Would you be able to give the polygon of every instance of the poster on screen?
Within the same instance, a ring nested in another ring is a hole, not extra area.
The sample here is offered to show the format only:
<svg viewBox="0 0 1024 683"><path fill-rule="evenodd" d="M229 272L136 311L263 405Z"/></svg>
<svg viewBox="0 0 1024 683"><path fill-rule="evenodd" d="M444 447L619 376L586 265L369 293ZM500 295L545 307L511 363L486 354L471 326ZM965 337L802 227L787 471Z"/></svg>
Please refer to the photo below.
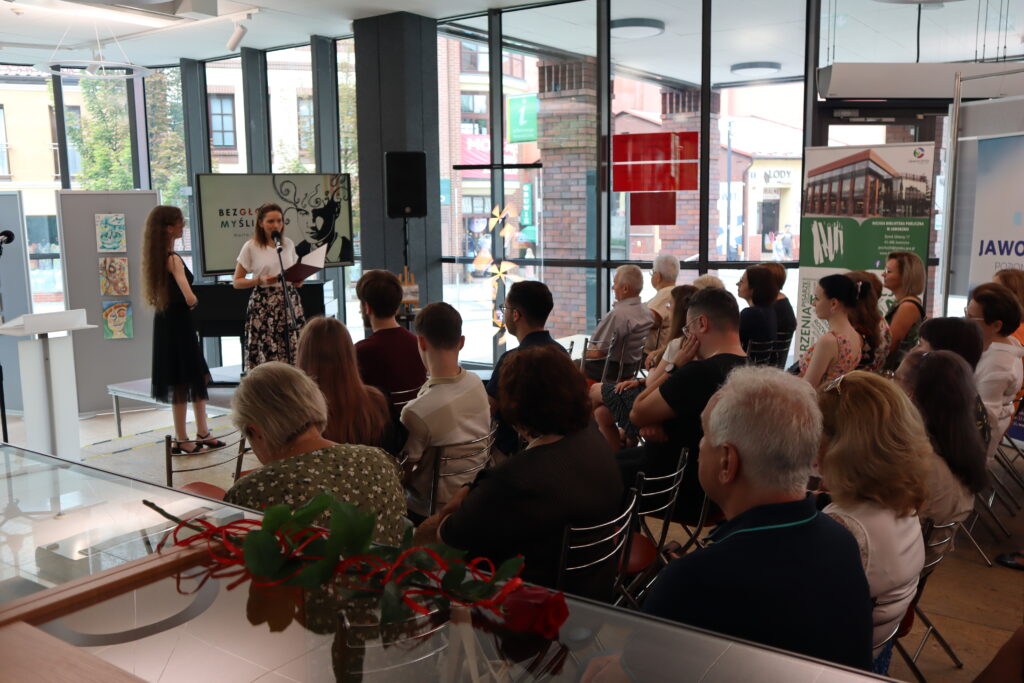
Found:
<svg viewBox="0 0 1024 683"><path fill-rule="evenodd" d="M202 271L204 275L230 274L235 270L236 259L244 243L253 237L258 208L265 203L274 203L281 207L285 224L284 234L295 243L297 254L301 257L325 245L328 249L325 264L329 267L354 264L350 178L349 174L198 174L197 189Z"/></svg>
<svg viewBox="0 0 1024 683"><path fill-rule="evenodd" d="M1024 195L1021 191L1021 179L1024 175L1024 135L979 139L972 249L970 268L970 287L992 280L994 273L1005 268L1024 269Z"/></svg>
<svg viewBox="0 0 1024 683"><path fill-rule="evenodd" d="M908 144L811 148L805 149L803 214L801 218L799 303L796 350L802 354L826 329L825 322L816 318L811 301L818 280L827 275L854 270L867 270L881 277L888 252L911 251L926 261L931 225L934 179L934 145ZM880 305L885 312L888 300L884 298Z"/></svg>

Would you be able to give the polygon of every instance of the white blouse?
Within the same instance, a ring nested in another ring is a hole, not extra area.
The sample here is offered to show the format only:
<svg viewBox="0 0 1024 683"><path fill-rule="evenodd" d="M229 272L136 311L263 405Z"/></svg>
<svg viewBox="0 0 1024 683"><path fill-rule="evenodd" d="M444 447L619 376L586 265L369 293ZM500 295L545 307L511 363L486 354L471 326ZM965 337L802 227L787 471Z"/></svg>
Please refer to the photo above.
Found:
<svg viewBox="0 0 1024 683"><path fill-rule="evenodd" d="M280 276L281 269L275 245L261 246L253 239L249 239L243 246L237 258L237 263L256 278L266 275ZM281 255L285 271L298 261L293 240L285 236L282 240L282 250ZM280 286L276 283L268 286Z"/></svg>
<svg viewBox="0 0 1024 683"><path fill-rule="evenodd" d="M877 644L889 636L903 617L915 593L924 562L925 552L921 527L917 515L897 518L894 512L872 502L864 502L848 507L832 502L823 510L851 531L858 544L871 595L875 605L873 609L873 644Z"/></svg>
<svg viewBox="0 0 1024 683"><path fill-rule="evenodd" d="M976 367L975 376L978 392L992 420L993 429L988 451L988 458L992 457L1012 419L1014 410L1013 401L1024 382L1024 367L1021 362L1024 351L1016 339L1010 338L1010 343L993 342L983 353Z"/></svg>

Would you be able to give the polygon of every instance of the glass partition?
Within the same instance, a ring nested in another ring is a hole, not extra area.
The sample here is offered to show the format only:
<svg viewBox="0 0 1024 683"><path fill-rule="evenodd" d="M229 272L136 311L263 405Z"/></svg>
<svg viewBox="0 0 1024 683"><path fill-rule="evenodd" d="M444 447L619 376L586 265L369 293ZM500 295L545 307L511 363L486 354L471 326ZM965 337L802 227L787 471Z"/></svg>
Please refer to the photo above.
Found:
<svg viewBox="0 0 1024 683"><path fill-rule="evenodd" d="M206 67L207 97L210 136L211 170L215 173L247 173L244 102L242 81L241 58L235 58L207 62Z"/></svg>
<svg viewBox="0 0 1024 683"><path fill-rule="evenodd" d="M278 173L306 173L315 171L311 52L309 45L267 52L267 76L269 96L272 171Z"/></svg>

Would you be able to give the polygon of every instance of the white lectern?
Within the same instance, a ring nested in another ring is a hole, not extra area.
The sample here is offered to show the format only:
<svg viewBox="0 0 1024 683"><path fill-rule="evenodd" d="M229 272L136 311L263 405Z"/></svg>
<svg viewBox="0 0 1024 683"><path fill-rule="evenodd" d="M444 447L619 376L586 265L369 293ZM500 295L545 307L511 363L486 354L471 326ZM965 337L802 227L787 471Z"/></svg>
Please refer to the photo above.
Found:
<svg viewBox="0 0 1024 683"><path fill-rule="evenodd" d="M78 406L74 355L70 334L77 330L92 329L97 326L87 324L85 309L22 315L0 327L0 334L33 338L19 341L19 364L22 380L23 411L29 449L74 461L81 461ZM68 333L64 336L50 337L54 333Z"/></svg>

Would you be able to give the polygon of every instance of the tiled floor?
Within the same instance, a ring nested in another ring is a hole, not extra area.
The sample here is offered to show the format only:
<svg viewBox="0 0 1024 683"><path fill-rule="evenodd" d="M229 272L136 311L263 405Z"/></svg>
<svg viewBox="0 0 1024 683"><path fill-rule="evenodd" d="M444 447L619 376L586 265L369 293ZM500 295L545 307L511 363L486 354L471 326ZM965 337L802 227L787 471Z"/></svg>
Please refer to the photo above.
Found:
<svg viewBox="0 0 1024 683"><path fill-rule="evenodd" d="M1024 571L1015 571L999 566L987 567L978 553L965 539L960 539L956 550L949 555L932 576L920 604L965 664L962 669L956 668L934 639L930 638L917 663L930 682L969 682L982 670L999 648L1024 621ZM171 431L171 416L168 408L125 412L121 418L126 438L117 439L113 415L103 415L81 421L82 444L87 464L160 484L164 483L163 435ZM1012 517L1000 506L997 510L1012 535L996 539L980 522L974 536L991 559L1002 552L1024 548L1024 511ZM230 485L233 461L219 467L175 476L175 485L196 479L226 487ZM198 467L230 457L231 453L175 459L175 467ZM899 680L912 680L911 674L898 655L894 654L891 675ZM16 417L10 420L10 440L16 445L24 440L24 427ZM912 653L924 631L919 621L903 643ZM215 434L223 434L231 429L229 421L222 417L211 420ZM248 454L243 465L246 469L256 466L256 460ZM682 531L674 528L671 536L683 541ZM1024 463L1018 463L1023 474Z"/></svg>

